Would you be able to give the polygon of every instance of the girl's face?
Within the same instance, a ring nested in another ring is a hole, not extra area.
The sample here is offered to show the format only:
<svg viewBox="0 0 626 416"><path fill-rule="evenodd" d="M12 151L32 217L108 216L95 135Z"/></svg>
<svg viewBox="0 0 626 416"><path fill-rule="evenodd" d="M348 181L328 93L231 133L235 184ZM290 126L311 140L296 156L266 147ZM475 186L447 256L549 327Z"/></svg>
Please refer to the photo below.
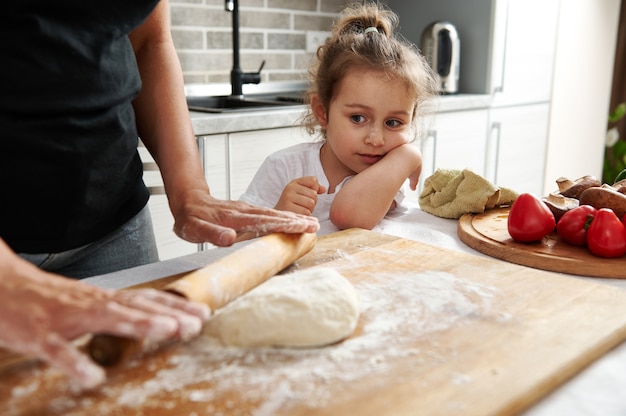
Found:
<svg viewBox="0 0 626 416"><path fill-rule="evenodd" d="M317 120L326 131L326 154L334 157L335 161L342 165L347 174L358 173L380 160L389 152L399 146L410 142L413 138L412 118L415 104L415 100L408 96L406 86L401 80L388 80L382 72L356 68L349 71L339 83L327 111L317 99L313 97L312 108Z"/></svg>

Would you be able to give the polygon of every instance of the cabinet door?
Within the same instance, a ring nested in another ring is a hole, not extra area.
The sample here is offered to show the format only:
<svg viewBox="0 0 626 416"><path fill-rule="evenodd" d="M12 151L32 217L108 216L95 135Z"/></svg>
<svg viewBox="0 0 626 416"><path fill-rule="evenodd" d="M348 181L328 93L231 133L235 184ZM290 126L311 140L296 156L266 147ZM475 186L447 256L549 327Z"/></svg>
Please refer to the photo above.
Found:
<svg viewBox="0 0 626 416"><path fill-rule="evenodd" d="M228 199L229 181L227 167L228 159L226 150L227 146L228 138L227 134L211 135L198 137L198 142L204 173L211 192L211 195L219 199Z"/></svg>
<svg viewBox="0 0 626 416"><path fill-rule="evenodd" d="M549 103L492 109L490 113L490 122L491 130L488 145L488 165L486 177L498 186L505 187L518 192L530 192L539 195L543 195L544 176L547 142L549 111Z"/></svg>
<svg viewBox="0 0 626 416"><path fill-rule="evenodd" d="M160 260L165 260L193 253L198 251L198 245L187 242L179 238L173 231L174 220L169 207L166 195L159 190L151 194L148 204L151 215L155 237L159 254ZM157 189L162 186L162 180L158 169L144 169L144 181L149 188ZM154 163L153 159L145 147L141 146L138 149L144 165Z"/></svg>
<svg viewBox="0 0 626 416"><path fill-rule="evenodd" d="M550 101L551 91L556 45L556 39L558 24L559 0L495 0L492 47L491 84L491 91L495 93L493 102L495 106ZM506 17L506 25L501 23Z"/></svg>
<svg viewBox="0 0 626 416"><path fill-rule="evenodd" d="M247 132L231 133L228 138L229 144L229 176L230 180L229 199L237 199L244 193L259 167L266 157L278 150L312 139L301 126L284 128L253 131Z"/></svg>
<svg viewBox="0 0 626 416"><path fill-rule="evenodd" d="M418 191L421 192L424 180L431 175L437 169L469 169L482 176L485 170L485 152L487 136L488 116L488 109L479 110L440 113L435 116L433 127L424 139L416 142L422 151L423 165Z"/></svg>

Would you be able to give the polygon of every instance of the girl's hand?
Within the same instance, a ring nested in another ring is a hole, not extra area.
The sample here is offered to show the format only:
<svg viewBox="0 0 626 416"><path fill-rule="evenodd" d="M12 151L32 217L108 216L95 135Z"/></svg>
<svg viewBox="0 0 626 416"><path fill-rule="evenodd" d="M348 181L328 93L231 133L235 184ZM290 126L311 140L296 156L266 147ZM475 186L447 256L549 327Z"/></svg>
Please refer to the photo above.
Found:
<svg viewBox="0 0 626 416"><path fill-rule="evenodd" d="M421 172L421 164L420 167L412 173L409 177L409 185L411 190L415 191L417 188Z"/></svg>
<svg viewBox="0 0 626 416"><path fill-rule="evenodd" d="M292 180L284 189L278 202L274 208L278 210L289 211L298 214L309 216L311 215L317 203L317 195L326 192L325 186L320 185L316 177L312 176L308 176Z"/></svg>
<svg viewBox="0 0 626 416"><path fill-rule="evenodd" d="M417 185L419 181L422 170L422 157L419 151L415 146L408 144L407 146L409 152L413 153L412 157L408 158L415 164L412 166L417 166L413 172L409 176L409 186L413 192L417 189Z"/></svg>
<svg viewBox="0 0 626 416"><path fill-rule="evenodd" d="M410 143L406 143L395 148L388 154L396 154L403 155L399 157L403 164L406 164L408 170L413 169L411 173L408 176L410 189L414 191L417 187L422 169L422 160L421 153L417 147Z"/></svg>

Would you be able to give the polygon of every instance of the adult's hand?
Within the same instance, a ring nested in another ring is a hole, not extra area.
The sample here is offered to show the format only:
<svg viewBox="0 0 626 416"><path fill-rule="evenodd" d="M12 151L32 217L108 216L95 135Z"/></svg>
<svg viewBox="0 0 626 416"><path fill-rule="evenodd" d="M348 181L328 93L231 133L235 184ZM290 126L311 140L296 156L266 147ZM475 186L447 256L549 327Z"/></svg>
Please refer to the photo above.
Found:
<svg viewBox="0 0 626 416"><path fill-rule="evenodd" d="M203 324L209 317L210 311L207 306L190 302L168 293L150 289L117 291L111 291L43 271L18 257L0 239L0 347L22 354L39 358L63 371L83 388L92 388L104 382L106 373L71 342L86 333L105 333L159 343L175 339L189 339L199 334Z"/></svg>
<svg viewBox="0 0 626 416"><path fill-rule="evenodd" d="M190 242L200 243L208 241L218 246L229 246L236 242L238 234L248 233L265 234L272 232L299 233L311 233L319 231L319 223L316 218L284 211L256 206L240 201L233 201L216 199L204 190L193 190L186 193L184 200L176 199L170 202L175 218L174 232L180 237Z"/></svg>
<svg viewBox="0 0 626 416"><path fill-rule="evenodd" d="M162 0L143 24L132 32L129 37L134 49L142 81L142 90L133 103L139 136L159 166L170 207L175 219L174 231L180 237L192 243L210 242L218 246L229 246L236 242L238 234L248 233L261 235L270 232L283 232L292 233L315 232L320 228L317 219L266 208L255 207L242 202L218 200L211 196L203 171L184 93L184 80L171 35L168 1Z"/></svg>

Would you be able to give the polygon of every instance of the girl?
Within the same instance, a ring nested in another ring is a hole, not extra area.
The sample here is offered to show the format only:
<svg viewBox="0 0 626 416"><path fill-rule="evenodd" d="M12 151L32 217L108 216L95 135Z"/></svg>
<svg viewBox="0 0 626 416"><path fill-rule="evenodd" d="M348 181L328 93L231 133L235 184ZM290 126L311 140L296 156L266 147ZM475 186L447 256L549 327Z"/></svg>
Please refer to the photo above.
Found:
<svg viewBox="0 0 626 416"><path fill-rule="evenodd" d="M250 203L317 217L321 226L320 234L353 227L372 229L387 213L396 208L403 198L402 186L408 177L411 189L415 190L421 170L421 153L412 143L416 135L416 117L424 101L436 94L437 85L434 74L416 47L393 35L399 18L383 6L372 4L359 4L346 7L333 27L332 35L317 51L317 62L311 70L310 107L304 119L308 132L313 135L319 133L321 140L292 146L272 154L265 160L241 199Z"/></svg>

